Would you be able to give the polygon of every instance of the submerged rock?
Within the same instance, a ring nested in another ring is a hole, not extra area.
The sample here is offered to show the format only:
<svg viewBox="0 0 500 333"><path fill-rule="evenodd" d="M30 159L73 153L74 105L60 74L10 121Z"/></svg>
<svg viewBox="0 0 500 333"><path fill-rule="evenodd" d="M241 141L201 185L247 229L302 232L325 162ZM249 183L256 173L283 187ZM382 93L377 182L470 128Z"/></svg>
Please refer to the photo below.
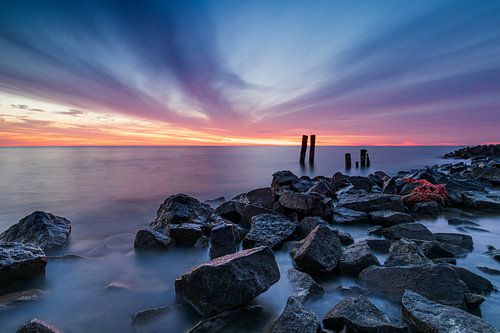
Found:
<svg viewBox="0 0 500 333"><path fill-rule="evenodd" d="M196 199L186 194L179 194L170 196L163 202L158 210L156 219L151 223L151 227L158 230L168 231L168 227L173 224L204 224L208 223L212 214L212 209L208 204L202 203Z"/></svg>
<svg viewBox="0 0 500 333"><path fill-rule="evenodd" d="M23 218L16 224L12 226L1 234L0 235L0 241L11 242L31 243L38 246L45 251L56 249L64 245L66 242L71 231L71 223L65 218L41 211L36 211L31 214Z"/></svg>
<svg viewBox="0 0 500 333"><path fill-rule="evenodd" d="M376 257L371 251L368 245L364 242L359 242L348 246L343 250L339 263L339 267L341 274L357 275L366 268L367 268L373 265L381 265Z"/></svg>
<svg viewBox="0 0 500 333"><path fill-rule="evenodd" d="M139 249L165 249L171 247L175 242L167 235L161 232L149 228L147 229L143 229L138 231L135 238L134 244L134 248Z"/></svg>
<svg viewBox="0 0 500 333"><path fill-rule="evenodd" d="M31 278L36 276L45 274L45 267L47 263L47 259L41 248L32 244L26 244L15 242L0 242L0 282L3 283L13 281L22 278Z"/></svg>
<svg viewBox="0 0 500 333"><path fill-rule="evenodd" d="M404 294L402 300L402 306L403 318L405 322L413 332L435 332L452 333L457 332L480 333L494 333L498 331L495 328L481 318L464 311L451 306L444 305L430 300L416 292L407 289Z"/></svg>
<svg viewBox="0 0 500 333"><path fill-rule="evenodd" d="M272 214L259 214L259 215L252 217L250 231L248 232L243 240L243 248L249 248L259 246L268 246L272 248L277 248L288 238L293 234L298 225L298 223L280 215Z"/></svg>
<svg viewBox="0 0 500 333"><path fill-rule="evenodd" d="M57 328L48 324L41 320L37 319L32 319L20 326L16 332L17 333L60 333L63 332L57 329Z"/></svg>
<svg viewBox="0 0 500 333"><path fill-rule="evenodd" d="M140 325L148 323L157 319L163 315L171 311L172 308L168 306L163 306L161 307L160 307L149 309L142 310L135 313L131 316L131 321L132 325Z"/></svg>
<svg viewBox="0 0 500 333"><path fill-rule="evenodd" d="M457 218L451 218L453 219L448 219L448 224L453 225L466 225L475 226L479 226L479 224L475 222L469 220Z"/></svg>
<svg viewBox="0 0 500 333"><path fill-rule="evenodd" d="M382 231L383 236L389 239L399 239L404 238L418 240L424 240L429 241L434 240L434 236L423 224L419 223L403 223L405 224L400 224L387 228Z"/></svg>
<svg viewBox="0 0 500 333"><path fill-rule="evenodd" d="M266 290L272 285L279 280L280 276L279 270L272 251L269 247L257 247L221 257L195 267L175 280L175 286L176 294L187 302L202 316L210 316L220 312L236 308L245 304Z"/></svg>
<svg viewBox="0 0 500 333"><path fill-rule="evenodd" d="M295 290L293 297L302 302L307 299L311 295L317 295L323 293L324 291L323 287L314 281L314 279L308 274L304 272L299 271L291 267L287 272L288 279Z"/></svg>
<svg viewBox="0 0 500 333"><path fill-rule="evenodd" d="M289 297L285 308L281 314L270 326L267 332L272 333L317 333L320 328L320 321L316 314L310 310L305 308L298 300L293 297Z"/></svg>
<svg viewBox="0 0 500 333"><path fill-rule="evenodd" d="M227 331L228 327L236 323L241 324L259 315L262 311L262 306L256 305L258 306L246 306L233 310L225 311L207 319L201 321L194 326L188 333L209 333L222 332Z"/></svg>
<svg viewBox="0 0 500 333"><path fill-rule="evenodd" d="M493 246L492 245L488 245L487 247L487 251L485 253L497 261L500 261L500 249L497 249Z"/></svg>
<svg viewBox="0 0 500 333"><path fill-rule="evenodd" d="M500 270L491 268L486 266L477 266L477 270L478 269L483 272L490 275L500 275Z"/></svg>
<svg viewBox="0 0 500 333"><path fill-rule="evenodd" d="M375 211L370 213L369 215L372 223L380 225L384 227L388 227L393 226L398 224L414 222L414 218L410 215L405 213L388 210L383 210L381 211Z"/></svg>

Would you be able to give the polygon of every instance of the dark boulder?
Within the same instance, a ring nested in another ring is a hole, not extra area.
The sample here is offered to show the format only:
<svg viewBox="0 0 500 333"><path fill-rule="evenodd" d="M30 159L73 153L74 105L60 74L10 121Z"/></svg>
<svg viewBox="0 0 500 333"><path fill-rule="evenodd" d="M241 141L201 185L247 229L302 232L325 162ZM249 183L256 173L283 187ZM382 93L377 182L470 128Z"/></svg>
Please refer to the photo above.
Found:
<svg viewBox="0 0 500 333"><path fill-rule="evenodd" d="M403 223L407 223L414 222L414 220L412 216L408 214L400 212L389 210L383 210L381 211L374 211L369 214L372 223L380 225L384 227L388 227Z"/></svg>
<svg viewBox="0 0 500 333"><path fill-rule="evenodd" d="M388 267L399 266L407 266L412 265L417 266L428 265L432 265L432 261L423 254L420 249L418 245L414 242L405 238L402 238L391 245L389 249L389 254L388 258L384 261L384 266Z"/></svg>
<svg viewBox="0 0 500 333"><path fill-rule="evenodd" d="M360 242L347 246L343 251L339 263L339 269L341 274L358 275L362 271L367 268L373 265L380 265L378 260L371 251L368 245L364 242Z"/></svg>
<svg viewBox="0 0 500 333"><path fill-rule="evenodd" d="M398 190L396 184L395 178L391 178L387 179L383 182L382 193L387 194L397 194L398 192Z"/></svg>
<svg viewBox="0 0 500 333"><path fill-rule="evenodd" d="M385 194L379 193L370 193L366 194L344 194L339 197L339 202L338 207L342 207L353 210L368 212L383 210L391 210L400 212L404 212L405 209L401 200L400 196L396 195Z"/></svg>
<svg viewBox="0 0 500 333"><path fill-rule="evenodd" d="M48 324L41 320L37 319L32 319L20 326L16 332L17 333L61 333L61 331L56 328L55 327Z"/></svg>
<svg viewBox="0 0 500 333"><path fill-rule="evenodd" d="M293 234L298 225L298 223L282 216L274 214L260 214L251 218L251 229L245 236L243 240L243 247L248 248L265 245L273 248L277 248L287 239Z"/></svg>
<svg viewBox="0 0 500 333"><path fill-rule="evenodd" d="M370 247L370 249L373 251L381 253L388 253L391 245L391 241L384 239L367 239L363 241Z"/></svg>
<svg viewBox="0 0 500 333"><path fill-rule="evenodd" d="M285 308L281 314L270 326L267 332L272 333L317 333L321 327L320 321L316 314L302 305L298 300L293 297L289 297Z"/></svg>
<svg viewBox="0 0 500 333"><path fill-rule="evenodd" d="M497 261L500 261L500 249L497 249L493 246L492 245L488 245L487 247L487 251L485 253Z"/></svg>
<svg viewBox="0 0 500 333"><path fill-rule="evenodd" d="M350 182L349 181L349 177L345 175L340 172L336 172L332 177L332 183L336 189L340 189L349 186Z"/></svg>
<svg viewBox="0 0 500 333"><path fill-rule="evenodd" d="M207 333L224 332L237 331L230 329L236 325L242 325L249 321L255 320L262 313L262 306L257 305L253 306L246 306L233 310L225 311L207 319L201 321L192 328L188 333Z"/></svg>
<svg viewBox="0 0 500 333"><path fill-rule="evenodd" d="M387 228L382 231L383 236L389 239L399 239L404 238L416 240L425 240L429 241L434 240L434 236L423 224L419 223L403 223L405 224L400 224Z"/></svg>
<svg viewBox="0 0 500 333"><path fill-rule="evenodd" d="M465 283L471 292L477 294L486 295L490 293L490 292L494 290L493 284L487 279L466 269L467 268L460 267L450 266L457 274L460 279Z"/></svg>
<svg viewBox="0 0 500 333"><path fill-rule="evenodd" d="M436 240L447 244L458 246L467 250L472 251L473 247L473 241L471 236L457 233L434 233L434 236Z"/></svg>
<svg viewBox="0 0 500 333"><path fill-rule="evenodd" d="M333 220L335 223L344 224L365 223L369 223L369 214L365 212L357 211L341 207L335 207L333 214Z"/></svg>
<svg viewBox="0 0 500 333"><path fill-rule="evenodd" d="M332 186L331 187L331 182L324 180L318 180L307 192L307 194L315 194L327 197L333 197L334 193L334 190Z"/></svg>
<svg viewBox="0 0 500 333"><path fill-rule="evenodd" d="M332 228L332 229L337 235L338 236L341 243L341 245L346 246L350 245L354 243L354 240L351 234L348 233L337 229L336 228Z"/></svg>
<svg viewBox="0 0 500 333"><path fill-rule="evenodd" d="M272 251L269 247L257 247L221 257L195 267L175 280L175 290L177 295L191 305L201 316L211 316L224 311L233 309L244 305L257 296L265 291L280 279L280 273Z"/></svg>
<svg viewBox="0 0 500 333"><path fill-rule="evenodd" d="M446 258L452 258L464 255L468 253L468 250L458 246L437 241L424 241L419 247L421 251L426 257L431 259Z"/></svg>
<svg viewBox="0 0 500 333"><path fill-rule="evenodd" d="M170 225L169 230L169 236L175 240L176 244L190 246L194 245L202 237L203 233L202 229L203 225L199 224L191 223L183 223L181 224L174 224Z"/></svg>
<svg viewBox="0 0 500 333"><path fill-rule="evenodd" d="M296 230L296 232L297 236L301 239L307 237L308 234L319 225L328 226L328 223L321 218L322 217L313 216L311 217L304 217L300 222Z"/></svg>
<svg viewBox="0 0 500 333"><path fill-rule="evenodd" d="M234 225L228 224L220 224L211 229L210 238L211 245L210 252L210 257L214 258L236 252L239 239L239 234L237 229Z"/></svg>
<svg viewBox="0 0 500 333"><path fill-rule="evenodd" d="M168 231L168 227L172 224L205 224L209 222L212 214L212 209L208 204L202 203L193 197L183 194L177 194L169 197L163 202L158 210L156 219L151 224L151 228L159 230Z"/></svg>
<svg viewBox="0 0 500 333"><path fill-rule="evenodd" d="M272 177L272 181L271 188L277 193L281 192L282 189L286 189L290 188L291 185L299 180L299 179L296 175L291 172L287 170L282 170L284 171L279 171L273 174Z"/></svg>
<svg viewBox="0 0 500 333"><path fill-rule="evenodd" d="M36 276L45 274L45 267L47 263L47 259L41 248L32 244L26 244L15 242L0 242L0 281L2 284L24 278L31 278Z"/></svg>
<svg viewBox="0 0 500 333"><path fill-rule="evenodd" d="M372 187L369 178L361 176L350 176L349 178L348 176L348 181L352 184L354 189L356 189L363 190L367 192L371 192Z"/></svg>
<svg viewBox="0 0 500 333"><path fill-rule="evenodd" d="M296 299L302 302L304 301L312 295L318 295L324 292L323 287L314 281L314 279L308 274L304 272L299 271L291 267L287 272L287 276L289 280L295 291L293 295Z"/></svg>
<svg viewBox="0 0 500 333"><path fill-rule="evenodd" d="M346 332L381 333L406 333L407 331L405 327L391 323L390 319L380 310L364 296L360 296L355 298L351 297L345 298L336 304L326 315L323 321L325 327L339 332L343 327L347 327Z"/></svg>
<svg viewBox="0 0 500 333"><path fill-rule="evenodd" d="M500 270L485 266L477 266L477 269L484 273L491 275L500 275Z"/></svg>
<svg viewBox="0 0 500 333"><path fill-rule="evenodd" d="M466 225L475 226L479 226L479 224L475 222L469 220L458 218L450 218L452 219L448 219L448 224L453 225Z"/></svg>
<svg viewBox="0 0 500 333"><path fill-rule="evenodd" d="M500 210L500 196L489 194L477 192L468 191L462 193L462 201L464 206L470 208L481 209Z"/></svg>
<svg viewBox="0 0 500 333"><path fill-rule="evenodd" d="M251 204L264 207L270 209L272 209L275 199L274 195L270 186L265 188L261 188L253 190L244 194L239 201Z"/></svg>
<svg viewBox="0 0 500 333"><path fill-rule="evenodd" d="M161 232L149 228L147 229L143 229L138 231L135 238L134 244L134 248L139 249L147 249L156 250L165 249L170 247L174 245L174 241L167 235Z"/></svg>
<svg viewBox="0 0 500 333"><path fill-rule="evenodd" d="M163 306L159 307L142 310L135 313L131 316L131 324L135 326L138 325L143 325L155 320L164 315L172 310L172 308L168 306Z"/></svg>
<svg viewBox="0 0 500 333"><path fill-rule="evenodd" d="M441 211L441 206L438 202L434 201L428 201L424 202L418 202L412 205L411 210L412 213L416 215L435 216L439 215Z"/></svg>
<svg viewBox="0 0 500 333"><path fill-rule="evenodd" d="M40 211L36 211L31 214L23 218L16 224L12 226L1 234L0 235L0 241L11 242L31 243L39 246L42 250L47 251L59 248L65 244L71 231L71 224L67 219L48 213Z"/></svg>
<svg viewBox="0 0 500 333"><path fill-rule="evenodd" d="M319 195L302 193L285 190L280 196L279 200L279 204L286 209L294 211L299 213L308 215L319 216L325 219L331 219L331 209L329 204Z"/></svg>
<svg viewBox="0 0 500 333"><path fill-rule="evenodd" d="M237 201L233 200L230 200L225 202L221 204L214 210L215 214L216 214L227 220L235 223L239 223L241 218L241 216L238 210L237 209Z"/></svg>
<svg viewBox="0 0 500 333"><path fill-rule="evenodd" d="M481 318L459 309L455 307L445 305L432 301L418 293L408 290L404 294L402 300L402 309L404 321L413 332L445 332L449 333L456 332L479 333L494 333L498 332L495 328Z"/></svg>
<svg viewBox="0 0 500 333"><path fill-rule="evenodd" d="M323 272L326 273L331 272L336 268L341 256L342 250L340 241L336 233L326 226L318 226L303 240L300 242L299 247L291 251L292 256L300 270L313 273Z"/></svg>

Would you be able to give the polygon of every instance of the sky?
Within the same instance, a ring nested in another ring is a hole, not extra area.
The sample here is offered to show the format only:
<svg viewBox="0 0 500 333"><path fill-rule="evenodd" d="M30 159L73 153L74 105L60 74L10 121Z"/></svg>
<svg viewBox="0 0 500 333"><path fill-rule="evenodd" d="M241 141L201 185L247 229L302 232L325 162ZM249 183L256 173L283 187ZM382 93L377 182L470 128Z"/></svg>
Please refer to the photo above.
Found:
<svg viewBox="0 0 500 333"><path fill-rule="evenodd" d="M299 143L302 134L316 134L319 145L464 145L500 142L500 0L421 0L417 1L381 0L360 1L228 0L194 1L138 0L0 0L0 146L69 145L289 145Z"/></svg>

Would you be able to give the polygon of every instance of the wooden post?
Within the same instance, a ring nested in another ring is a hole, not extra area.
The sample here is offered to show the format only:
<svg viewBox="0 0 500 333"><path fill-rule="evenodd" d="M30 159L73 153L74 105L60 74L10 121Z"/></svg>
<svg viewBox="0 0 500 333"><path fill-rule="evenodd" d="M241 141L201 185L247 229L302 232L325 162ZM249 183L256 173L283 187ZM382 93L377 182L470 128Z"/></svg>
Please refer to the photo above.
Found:
<svg viewBox="0 0 500 333"><path fill-rule="evenodd" d="M300 163L304 163L307 149L308 136L307 135L303 135L302 138L302 143L300 155Z"/></svg>
<svg viewBox="0 0 500 333"><path fill-rule="evenodd" d="M356 161L355 163L355 167L358 168L359 168L359 161Z"/></svg>
<svg viewBox="0 0 500 333"><path fill-rule="evenodd" d="M346 169L350 169L352 164L351 159L351 154L349 153L345 153L345 167Z"/></svg>
<svg viewBox="0 0 500 333"><path fill-rule="evenodd" d="M365 167L366 165L366 158L367 150L365 149L361 149L360 152L360 161L361 167Z"/></svg>
<svg viewBox="0 0 500 333"><path fill-rule="evenodd" d="M311 135L310 151L309 154L309 162L310 164L314 164L315 154L315 140L316 136L315 135Z"/></svg>
<svg viewBox="0 0 500 333"><path fill-rule="evenodd" d="M366 157L366 166L369 167L370 167L370 163L371 165L369 155L367 152Z"/></svg>

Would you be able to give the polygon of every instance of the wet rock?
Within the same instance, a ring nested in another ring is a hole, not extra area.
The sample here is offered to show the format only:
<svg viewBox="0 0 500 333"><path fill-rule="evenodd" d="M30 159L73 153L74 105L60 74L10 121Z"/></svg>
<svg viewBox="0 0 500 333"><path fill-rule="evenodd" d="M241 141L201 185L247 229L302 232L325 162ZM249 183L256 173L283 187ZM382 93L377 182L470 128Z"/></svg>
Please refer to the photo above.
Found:
<svg viewBox="0 0 500 333"><path fill-rule="evenodd" d="M240 324L253 318L258 316L262 311L262 306L246 306L233 310L225 311L210 318L201 321L187 333L211 333L227 331L231 325L233 325L236 323Z"/></svg>
<svg viewBox="0 0 500 333"><path fill-rule="evenodd" d="M481 168L481 164L477 165L472 166L472 174L474 178L492 183L492 184L496 185L500 184L500 168L483 166Z"/></svg>
<svg viewBox="0 0 500 333"><path fill-rule="evenodd" d="M414 204L411 208L411 212L416 215L436 216L440 214L441 210L441 207L439 203L435 201L429 201L425 202L418 202Z"/></svg>
<svg viewBox="0 0 500 333"><path fill-rule="evenodd" d="M477 192L481 193L486 194L487 192L483 184L476 180L468 178L462 179L455 177L444 177L441 181L441 183L445 184L450 204L457 206L463 206L471 203L465 203L463 193L466 191L471 191L471 193ZM472 193L470 196L474 196Z"/></svg>
<svg viewBox="0 0 500 333"><path fill-rule="evenodd" d="M461 226L456 228L458 229L456 230L463 232L467 232L471 231L476 232L490 232L490 231L485 229L472 226Z"/></svg>
<svg viewBox="0 0 500 333"><path fill-rule="evenodd" d="M261 214L256 216L252 217L250 231L248 232L243 240L243 247L248 248L265 245L273 248L277 248L288 238L293 234L299 223L296 222L276 214Z"/></svg>
<svg viewBox="0 0 500 333"><path fill-rule="evenodd" d="M313 216L311 217L304 217L300 222L296 230L296 232L297 236L301 239L306 237L309 233L319 225L328 226L328 223L321 218L322 217Z"/></svg>
<svg viewBox="0 0 500 333"><path fill-rule="evenodd" d="M374 226L367 229L367 234L371 234L379 236L383 236L382 235L384 228L381 226Z"/></svg>
<svg viewBox="0 0 500 333"><path fill-rule="evenodd" d="M364 296L360 296L355 298L349 297L342 300L338 303L328 312L322 322L326 328L338 331L347 326L347 332L386 333L406 333L407 331L405 327L391 323L388 317Z"/></svg>
<svg viewBox="0 0 500 333"><path fill-rule="evenodd" d="M424 241L419 247L421 251L426 257L430 259L447 258L452 258L464 255L469 252L465 249L458 246L437 241Z"/></svg>
<svg viewBox="0 0 500 333"><path fill-rule="evenodd" d="M357 211L341 207L335 207L333 214L333 222L341 224L368 223L369 221L369 214L365 212Z"/></svg>
<svg viewBox="0 0 500 333"><path fill-rule="evenodd" d="M195 267L175 280L175 293L187 302L202 316L209 316L244 305L267 289L279 280L280 276L279 270L272 251L269 247L257 247L221 257Z"/></svg>
<svg viewBox="0 0 500 333"><path fill-rule="evenodd" d="M487 247L487 251L485 253L497 261L500 261L500 249L497 249L493 246L492 245L488 245Z"/></svg>
<svg viewBox="0 0 500 333"><path fill-rule="evenodd" d="M339 172L336 172L332 177L332 182L336 189L340 189L349 186L350 182L349 181L349 177Z"/></svg>
<svg viewBox="0 0 500 333"><path fill-rule="evenodd" d="M477 266L477 270L478 269L483 272L490 275L500 275L500 270L495 269L485 266Z"/></svg>
<svg viewBox="0 0 500 333"><path fill-rule="evenodd" d="M391 241L384 239L366 239L364 242L369 246L372 251L383 253L388 253L391 245Z"/></svg>
<svg viewBox="0 0 500 333"><path fill-rule="evenodd" d="M201 238L203 234L202 229L202 225L193 223L184 223L180 224L174 224L170 225L169 232L169 236L175 240L176 244L190 246L194 245Z"/></svg>
<svg viewBox="0 0 500 333"><path fill-rule="evenodd" d="M470 293L464 293L465 298L465 302L466 302L469 308L476 308L480 306L485 300L485 297L481 295Z"/></svg>
<svg viewBox="0 0 500 333"><path fill-rule="evenodd" d="M234 200L230 200L232 201L227 201L221 204L216 208L214 212L218 215L227 220L235 223L239 223L241 218L241 216L237 209L237 202Z"/></svg>
<svg viewBox="0 0 500 333"><path fill-rule="evenodd" d="M298 300L293 297L289 297L285 308L279 317L269 326L268 332L273 333L317 333L321 327L320 321L316 314L310 310L305 308Z"/></svg>
<svg viewBox="0 0 500 333"><path fill-rule="evenodd" d="M313 194L313 193L327 197L332 197L334 193L334 190L330 183L325 180L321 180L317 182L307 191L307 194Z"/></svg>
<svg viewBox="0 0 500 333"><path fill-rule="evenodd" d="M371 193L362 195L350 194L346 194L339 197L339 207L365 212L368 212L384 210L391 210L401 212L405 211L401 198L397 195L384 194L380 193Z"/></svg>
<svg viewBox="0 0 500 333"><path fill-rule="evenodd" d="M161 232L149 228L147 229L143 229L138 231L135 238L134 244L134 248L139 249L148 249L155 250L166 249L174 245L174 241L167 235Z"/></svg>
<svg viewBox="0 0 500 333"><path fill-rule="evenodd" d="M211 229L210 238L211 245L210 252L210 257L214 258L236 252L239 239L238 231L234 225L226 224L218 225Z"/></svg>
<svg viewBox="0 0 500 333"><path fill-rule="evenodd" d="M475 226L479 226L479 224L469 220L457 218L453 218L448 220L448 224L453 225L466 225Z"/></svg>
<svg viewBox="0 0 500 333"><path fill-rule="evenodd" d="M467 286L471 292L484 295L489 294L494 288L491 282L487 279L464 268L460 267L450 266L456 272L458 276Z"/></svg>
<svg viewBox="0 0 500 333"><path fill-rule="evenodd" d="M293 297L294 297L301 302L305 301L310 295L317 295L323 293L324 291L323 287L314 281L314 279L308 274L304 272L299 271L291 267L287 272L288 279L295 290Z"/></svg>
<svg viewBox="0 0 500 333"><path fill-rule="evenodd" d="M389 178L384 181L382 189L382 193L387 194L397 194L398 192L398 190L396 184L395 178Z"/></svg>
<svg viewBox="0 0 500 333"><path fill-rule="evenodd" d="M405 290L409 289L419 293L430 299L443 304L454 306L460 308L465 308L463 283L453 269L447 265L441 264L436 265L424 266L407 266L381 267L373 266L366 269L360 273L359 278L362 285L373 292L379 293L397 301L401 300Z"/></svg>
<svg viewBox="0 0 500 333"><path fill-rule="evenodd" d="M483 209L500 210L500 197L495 195L476 192L467 191L462 193L462 201L464 206L470 208Z"/></svg>
<svg viewBox="0 0 500 333"><path fill-rule="evenodd" d="M177 194L169 197L163 202L158 210L156 219L150 225L153 229L160 230L167 232L170 225L177 224L205 224L209 222L212 214L212 210L208 204L202 203L190 196L183 194Z"/></svg>
<svg viewBox="0 0 500 333"><path fill-rule="evenodd" d="M343 251L339 263L339 269L342 274L357 275L366 268L367 268L373 265L380 265L378 259L374 256L366 242L358 242L346 247Z"/></svg>
<svg viewBox="0 0 500 333"><path fill-rule="evenodd" d="M400 224L387 228L382 231L383 236L389 239L399 239L404 238L418 240L425 240L429 241L434 240L434 236L423 224L419 223L403 223L405 224Z"/></svg>
<svg viewBox="0 0 500 333"><path fill-rule="evenodd" d="M388 210L384 210L380 211L374 211L369 214L372 223L380 225L384 227L388 227L403 223L407 223L414 222L414 218L410 215L405 213Z"/></svg>
<svg viewBox="0 0 500 333"><path fill-rule="evenodd" d="M272 181L271 188L277 193L281 192L281 190L286 189L288 189L293 183L298 181L299 179L296 175L291 172L287 170L282 170L284 171L279 171L273 174L272 177Z"/></svg>
<svg viewBox="0 0 500 333"><path fill-rule="evenodd" d="M226 201L225 197L221 196L222 197L217 197L219 198L205 200L204 203L209 205L211 208L215 208L217 207Z"/></svg>
<svg viewBox="0 0 500 333"><path fill-rule="evenodd" d="M352 184L354 189L358 189L363 190L367 192L371 192L371 188L372 188L370 181L367 177L359 176L349 176L348 181Z"/></svg>
<svg viewBox="0 0 500 333"><path fill-rule="evenodd" d="M402 305L403 319L410 329L415 332L446 332L491 333L498 332L495 328L482 319L466 312L455 307L440 304L430 300L424 296L410 290L407 290L404 294L402 301Z"/></svg>
<svg viewBox="0 0 500 333"><path fill-rule="evenodd" d="M401 180L399 188L400 188L400 195L407 195L411 193L415 188L419 186L419 184L417 183L410 183L403 180Z"/></svg>
<svg viewBox="0 0 500 333"><path fill-rule="evenodd" d="M281 206L287 209L295 211L304 214L316 216L319 216L325 219L329 219L331 216L331 210L329 204L325 203L321 197L317 195L295 192L286 190L282 192L278 202Z"/></svg>
<svg viewBox="0 0 500 333"><path fill-rule="evenodd" d="M43 298L44 294L43 290L37 289L31 289L29 290L25 290L2 295L0 295L0 309L9 305L22 302L26 302L39 300Z"/></svg>
<svg viewBox="0 0 500 333"><path fill-rule="evenodd" d="M473 247L473 241L471 236L462 234L454 233L434 233L434 236L436 240L447 244L458 246L467 250L472 251Z"/></svg>
<svg viewBox="0 0 500 333"><path fill-rule="evenodd" d="M389 250L389 254L388 258L384 261L384 266L388 267L399 266L405 266L412 265L417 266L428 265L432 265L432 261L423 254L420 249L418 245L414 242L405 238L403 238L395 242L390 246Z"/></svg>
<svg viewBox="0 0 500 333"><path fill-rule="evenodd" d="M40 247L43 251L48 251L62 247L66 242L71 231L71 223L65 218L41 211L36 211L31 214L23 218L16 224L12 226L1 234L0 235L0 241L11 242L31 243Z"/></svg>
<svg viewBox="0 0 500 333"><path fill-rule="evenodd" d="M346 246L350 245L354 243L354 239L353 238L349 233L339 230L335 228L332 228L332 229L337 235L338 236L341 243L341 245Z"/></svg>
<svg viewBox="0 0 500 333"><path fill-rule="evenodd" d="M438 184L438 180L441 176L441 175L430 167L426 167L422 169L419 169L408 175L406 178L410 178L418 180L426 180L433 184Z"/></svg>
<svg viewBox="0 0 500 333"><path fill-rule="evenodd" d="M63 332L57 329L57 328L48 324L41 320L34 318L20 326L16 332L17 333L60 333Z"/></svg>
<svg viewBox="0 0 500 333"><path fill-rule="evenodd" d="M289 188L291 190L295 192L308 192L309 190L314 184L307 176L307 179L303 179L303 177L302 176L299 180L293 183L292 184Z"/></svg>
<svg viewBox="0 0 500 333"><path fill-rule="evenodd" d="M131 316L131 321L132 325L141 325L155 320L162 316L171 311L171 307L167 306L164 306L160 307L149 309L142 310L135 313Z"/></svg>
<svg viewBox="0 0 500 333"><path fill-rule="evenodd" d="M32 244L26 244L15 242L0 242L0 282L3 283L14 281L23 278L31 278L36 276L45 274L45 267L47 263L47 259L41 248Z"/></svg>
<svg viewBox="0 0 500 333"><path fill-rule="evenodd" d="M303 240L300 243L299 247L291 251L292 256L300 270L313 273L323 272L324 273L332 272L336 268L342 252L341 243L336 233L329 228L324 226L318 226Z"/></svg>
<svg viewBox="0 0 500 333"><path fill-rule="evenodd" d="M493 144L489 145L485 145L471 146L458 149L443 156L446 158L456 158L463 159L478 158L478 157L482 158L500 156L500 145L496 144L497 145Z"/></svg>

